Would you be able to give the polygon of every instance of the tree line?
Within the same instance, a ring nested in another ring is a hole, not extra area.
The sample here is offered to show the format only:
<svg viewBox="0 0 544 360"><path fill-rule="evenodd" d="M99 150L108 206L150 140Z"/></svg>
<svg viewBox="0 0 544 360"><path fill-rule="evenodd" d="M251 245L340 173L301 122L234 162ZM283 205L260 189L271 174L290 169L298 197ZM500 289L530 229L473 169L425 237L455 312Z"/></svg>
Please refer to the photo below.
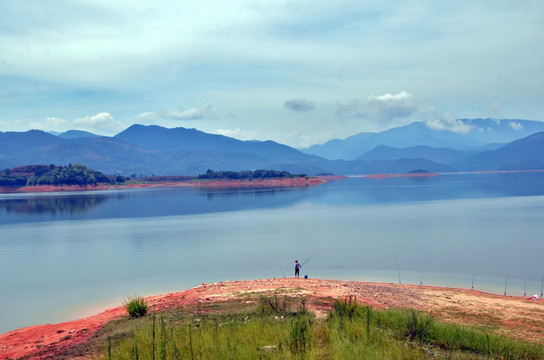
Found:
<svg viewBox="0 0 544 360"><path fill-rule="evenodd" d="M208 169L206 173L198 175L195 179L212 180L254 180L259 179L280 178L284 178L305 177L308 175L302 174L292 174L286 171L268 170L256 170L234 171L215 171Z"/></svg>
<svg viewBox="0 0 544 360"><path fill-rule="evenodd" d="M20 167L12 169L7 169L0 172L0 186L9 187L16 187L38 185L94 185L102 183L112 184L118 182L123 182L128 179L122 176L112 177L108 176L98 171L93 170L81 164L70 164L66 166L44 165L32 165Z"/></svg>

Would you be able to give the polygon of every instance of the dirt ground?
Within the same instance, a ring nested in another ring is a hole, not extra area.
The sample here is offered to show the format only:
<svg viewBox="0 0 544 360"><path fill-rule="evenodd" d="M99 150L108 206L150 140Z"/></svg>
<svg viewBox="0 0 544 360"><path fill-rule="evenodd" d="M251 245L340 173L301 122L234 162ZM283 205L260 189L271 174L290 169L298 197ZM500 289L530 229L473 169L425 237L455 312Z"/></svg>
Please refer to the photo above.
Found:
<svg viewBox="0 0 544 360"><path fill-rule="evenodd" d="M312 279L291 279L268 279L248 281L238 281L204 284L189 290L154 296L146 298L152 311L158 311L174 307L229 300L244 301L244 293L262 293L268 295L276 294L307 297L310 308L318 316L327 316L331 299L353 296L361 303L371 305L377 308L410 308L425 311L444 321L473 325L514 338L544 344L544 300L530 300L520 297L494 295L472 290L409 285L405 285ZM41 352L37 358L54 358L56 353L86 341L107 322L126 315L124 308L120 306L90 317L58 324L37 325L13 331L0 335L0 359L15 359Z"/></svg>

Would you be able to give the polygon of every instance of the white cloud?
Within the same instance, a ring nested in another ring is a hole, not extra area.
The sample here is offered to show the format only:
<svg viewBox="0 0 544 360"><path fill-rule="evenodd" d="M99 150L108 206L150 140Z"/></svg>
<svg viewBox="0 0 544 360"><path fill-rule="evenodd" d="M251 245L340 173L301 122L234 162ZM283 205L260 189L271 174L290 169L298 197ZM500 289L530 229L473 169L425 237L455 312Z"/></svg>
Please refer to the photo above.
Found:
<svg viewBox="0 0 544 360"><path fill-rule="evenodd" d="M524 127L523 126L521 123L517 122L510 122L510 124L509 124L512 129L516 130L520 130Z"/></svg>
<svg viewBox="0 0 544 360"><path fill-rule="evenodd" d="M31 128L36 129L49 131L47 130L61 130L58 128L62 126L62 125L67 123L67 121L68 120L57 117L48 117L42 122L33 122L30 124Z"/></svg>
<svg viewBox="0 0 544 360"><path fill-rule="evenodd" d="M75 125L95 127L100 126L100 127L104 126L108 126L115 123L113 116L109 113L105 112L101 112L93 116L86 116L82 118L78 118L73 121Z"/></svg>
<svg viewBox="0 0 544 360"><path fill-rule="evenodd" d="M0 126L8 126L11 122L7 120L3 119L0 119Z"/></svg>
<svg viewBox="0 0 544 360"><path fill-rule="evenodd" d="M383 95L375 96L371 96L370 95L369 100L375 100L380 101L385 103L388 102L399 102L397 101L405 102L410 101L413 99L413 95L412 95L405 91L395 94L391 94L387 93Z"/></svg>
<svg viewBox="0 0 544 360"><path fill-rule="evenodd" d="M102 112L92 116L87 116L73 120L73 124L79 129L88 131L93 132L93 131L112 132L116 132L121 130L125 128L126 126L116 121L110 113L106 112Z"/></svg>
<svg viewBox="0 0 544 360"><path fill-rule="evenodd" d="M284 102L284 107L291 110L301 112L313 110L315 108L315 104L312 102L308 100L304 99L300 98L302 99L291 99Z"/></svg>
<svg viewBox="0 0 544 360"><path fill-rule="evenodd" d="M221 135L241 140L254 140L257 138L255 132L247 131L242 131L241 129L237 128L235 129L218 129L212 132L215 134L220 135Z"/></svg>
<svg viewBox="0 0 544 360"><path fill-rule="evenodd" d="M496 101L494 100L489 102L487 111L489 115L490 116L494 118L500 117L501 115L501 109L499 103Z"/></svg>
<svg viewBox="0 0 544 360"><path fill-rule="evenodd" d="M418 113L418 109L415 103L414 96L403 90L402 92L395 94L388 93L376 96L370 95L366 100L359 100L355 99L348 103L338 103L336 113L339 117L350 118L356 118L365 119L376 123L386 127L397 123L401 120L412 117Z"/></svg>
<svg viewBox="0 0 544 360"><path fill-rule="evenodd" d="M67 120L62 118L56 117L49 117L45 119L45 123L49 126L56 126L64 124L68 121Z"/></svg>
<svg viewBox="0 0 544 360"><path fill-rule="evenodd" d="M200 107L194 107L190 109L186 110L181 109L180 111L163 110L159 112L159 115L164 118L171 120L195 120L207 118L213 118L214 116L211 105Z"/></svg>
<svg viewBox="0 0 544 360"><path fill-rule="evenodd" d="M465 134L470 132L475 126L467 124L460 120L459 120L452 116L446 116L442 113L433 108L430 108L425 111L419 112L419 118L431 129L439 131L448 131L456 133Z"/></svg>
<svg viewBox="0 0 544 360"><path fill-rule="evenodd" d="M376 96L372 95L365 100L354 100L350 103L346 104L337 104L337 115L341 117L351 117L364 119L372 122L382 127L387 127L398 126L408 122L419 121L423 122L431 129L439 131L448 131L465 134L472 130L473 126L456 119L454 116L446 116L441 112L432 107L421 106L416 100L414 96L406 91L403 91L396 94L384 93L386 94Z"/></svg>
<svg viewBox="0 0 544 360"><path fill-rule="evenodd" d="M144 124L152 124L156 122L158 118L158 117L155 113L151 112L145 112L137 115L136 118L137 123Z"/></svg>

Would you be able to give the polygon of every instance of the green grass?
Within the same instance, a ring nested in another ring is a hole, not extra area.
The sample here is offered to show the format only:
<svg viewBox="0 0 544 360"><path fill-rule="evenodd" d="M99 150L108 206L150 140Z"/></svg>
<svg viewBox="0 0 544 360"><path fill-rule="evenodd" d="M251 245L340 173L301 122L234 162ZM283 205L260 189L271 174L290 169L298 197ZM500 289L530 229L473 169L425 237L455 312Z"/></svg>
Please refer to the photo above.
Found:
<svg viewBox="0 0 544 360"><path fill-rule="evenodd" d="M492 335L473 328L440 322L426 314L410 310L378 310L368 306L360 306L354 298L334 302L329 316L325 319L317 319L305 309L307 305L304 299L288 297L267 297L254 298L252 304L228 303L205 304L190 308L171 309L167 312L148 315L135 319L125 319L109 324L98 337L102 339L102 359L343 359L429 359L433 358L450 359L544 359L544 348L540 345L522 342L496 335Z"/></svg>

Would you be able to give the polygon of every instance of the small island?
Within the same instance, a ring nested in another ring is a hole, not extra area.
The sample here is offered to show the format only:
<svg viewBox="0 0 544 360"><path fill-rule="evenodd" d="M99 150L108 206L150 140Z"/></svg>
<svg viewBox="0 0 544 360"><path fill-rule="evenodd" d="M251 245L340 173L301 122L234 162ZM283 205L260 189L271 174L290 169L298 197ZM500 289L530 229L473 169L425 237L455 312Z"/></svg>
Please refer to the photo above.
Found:
<svg viewBox="0 0 544 360"><path fill-rule="evenodd" d="M45 192L123 189L155 187L187 187L210 188L266 188L289 187L302 187L321 184L330 180L343 178L332 175L311 177L304 174L292 174L286 171L269 170L219 171L207 170L207 172L196 176L173 176L127 177L120 175L106 175L81 164L70 164L66 166L46 165L28 165L0 171L0 193L22 193Z"/></svg>
<svg viewBox="0 0 544 360"><path fill-rule="evenodd" d="M436 176L439 174L432 172L430 172L424 169L414 169L416 170L411 170L407 173L393 174L371 174L363 176L363 177L367 178L376 179L384 179L394 177L408 177L413 178L432 177Z"/></svg>

